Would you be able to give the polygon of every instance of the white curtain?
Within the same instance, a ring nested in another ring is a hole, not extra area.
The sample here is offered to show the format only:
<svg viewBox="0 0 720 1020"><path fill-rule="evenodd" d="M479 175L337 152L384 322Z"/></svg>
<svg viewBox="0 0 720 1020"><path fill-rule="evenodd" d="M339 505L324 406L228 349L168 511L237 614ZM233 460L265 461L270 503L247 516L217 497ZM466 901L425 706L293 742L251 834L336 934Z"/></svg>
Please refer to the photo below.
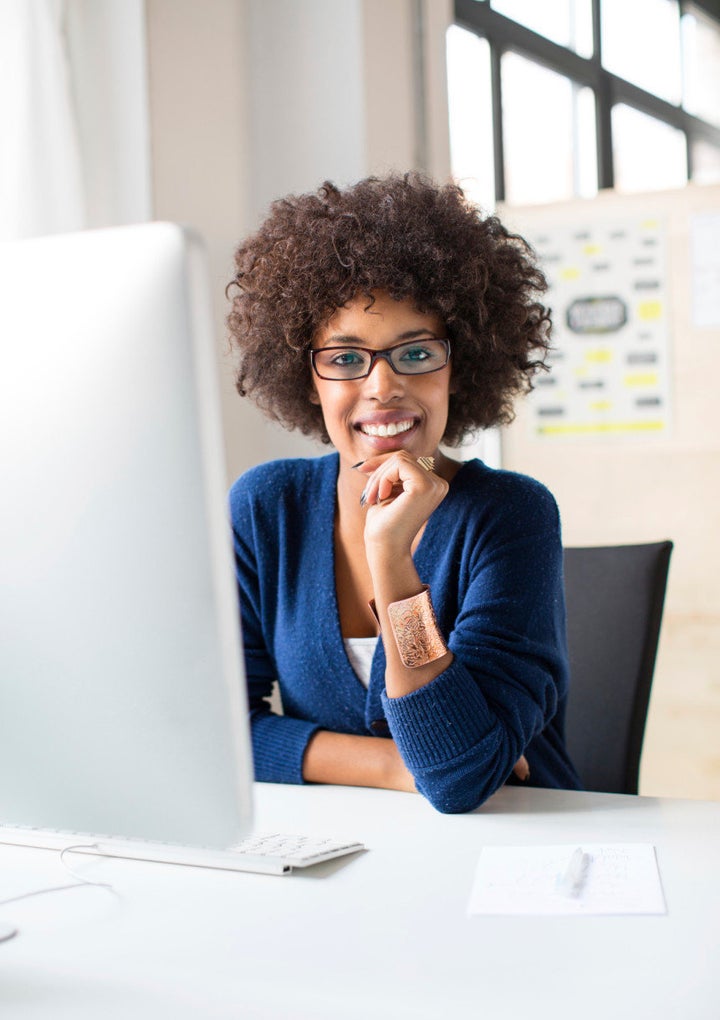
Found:
<svg viewBox="0 0 720 1020"><path fill-rule="evenodd" d="M81 160L68 63L65 30L65 0L0 0L0 238L8 239L81 229L86 226L86 217Z"/></svg>

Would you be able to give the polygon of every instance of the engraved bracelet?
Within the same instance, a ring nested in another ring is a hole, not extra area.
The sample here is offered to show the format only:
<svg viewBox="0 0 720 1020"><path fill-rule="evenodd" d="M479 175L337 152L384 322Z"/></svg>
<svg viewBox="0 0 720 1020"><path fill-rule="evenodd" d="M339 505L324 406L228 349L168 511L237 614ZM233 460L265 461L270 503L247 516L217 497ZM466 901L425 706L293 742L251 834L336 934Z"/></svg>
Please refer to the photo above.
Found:
<svg viewBox="0 0 720 1020"><path fill-rule="evenodd" d="M388 604L388 614L401 660L407 668L416 668L437 660L447 653L447 646L440 632L431 600L429 586L425 585L421 593L412 597Z"/></svg>

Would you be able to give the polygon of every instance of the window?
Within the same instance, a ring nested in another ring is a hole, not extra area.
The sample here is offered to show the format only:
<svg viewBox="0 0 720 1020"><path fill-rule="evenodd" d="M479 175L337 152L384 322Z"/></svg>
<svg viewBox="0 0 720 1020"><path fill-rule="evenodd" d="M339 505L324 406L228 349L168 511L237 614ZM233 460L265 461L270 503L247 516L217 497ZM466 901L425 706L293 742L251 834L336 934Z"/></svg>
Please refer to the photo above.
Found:
<svg viewBox="0 0 720 1020"><path fill-rule="evenodd" d="M680 187L687 181L687 144L683 132L654 117L649 116L626 104L616 104L612 110L612 125L615 187L620 191L639 191Z"/></svg>
<svg viewBox="0 0 720 1020"><path fill-rule="evenodd" d="M677 0L633 0L632 4L624 0L602 0L600 11L602 64L607 71L672 104L679 105L682 96L680 16Z"/></svg>
<svg viewBox="0 0 720 1020"><path fill-rule="evenodd" d="M488 208L494 200L522 204L592 196L600 187L631 191L677 187L689 180L705 183L720 182L720 0L557 0L540 4L535 0L455 0L455 25L450 28L447 41L452 171L472 197Z"/></svg>
<svg viewBox="0 0 720 1020"><path fill-rule="evenodd" d="M502 105L506 200L515 204L557 201L573 194L592 195L597 191L597 178L594 148L594 124L595 112L591 89L576 85L571 79L513 52L507 52L501 65ZM552 110L552 117L538 117L538 110ZM585 125L591 130L581 131L581 124Z"/></svg>
<svg viewBox="0 0 720 1020"><path fill-rule="evenodd" d="M468 197L482 207L491 209L494 204L492 97L490 66L490 46L486 40L457 26L450 26L447 38L448 62L448 96L451 161L455 177L463 181Z"/></svg>

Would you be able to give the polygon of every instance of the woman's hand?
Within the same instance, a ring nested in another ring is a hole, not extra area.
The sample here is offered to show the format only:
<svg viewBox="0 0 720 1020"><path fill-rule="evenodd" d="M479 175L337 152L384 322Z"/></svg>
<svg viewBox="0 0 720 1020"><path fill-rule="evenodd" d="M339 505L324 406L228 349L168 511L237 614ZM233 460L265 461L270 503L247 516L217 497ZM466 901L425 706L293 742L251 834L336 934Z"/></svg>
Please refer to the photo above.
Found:
<svg viewBox="0 0 720 1020"><path fill-rule="evenodd" d="M362 501L367 510L364 536L366 547L380 545L395 554L409 554L418 532L445 497L449 488L448 482L439 475L422 467L414 457L402 450L391 454L370 458L357 469L368 475Z"/></svg>
<svg viewBox="0 0 720 1020"><path fill-rule="evenodd" d="M405 764L400 754L394 741L390 740L386 749L388 762L388 787L403 792L417 793L417 790L414 777Z"/></svg>
<svg viewBox="0 0 720 1020"><path fill-rule="evenodd" d="M364 535L365 554L371 577L376 612L381 628L386 657L385 685L388 696L394 698L406 695L430 682L452 663L452 653L446 650L445 654L409 667L403 660L396 641L392 639L393 628L389 616L388 606L417 595L424 590L413 559L413 545L429 517L442 501L449 490L449 483L437 473L428 470L406 451L397 451L387 455L371 458L358 467L368 476L362 501L366 508Z"/></svg>

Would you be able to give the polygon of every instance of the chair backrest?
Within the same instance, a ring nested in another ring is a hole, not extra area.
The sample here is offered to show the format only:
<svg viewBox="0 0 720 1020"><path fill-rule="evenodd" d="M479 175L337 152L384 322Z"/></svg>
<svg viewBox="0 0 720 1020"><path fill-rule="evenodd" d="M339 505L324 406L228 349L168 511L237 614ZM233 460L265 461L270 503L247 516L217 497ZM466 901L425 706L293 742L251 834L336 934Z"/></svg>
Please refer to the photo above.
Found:
<svg viewBox="0 0 720 1020"><path fill-rule="evenodd" d="M672 543L665 541L657 543L609 547L565 548L564 553L570 680L566 725L567 747L586 790L636 794L638 790L639 766L660 629Z"/></svg>

